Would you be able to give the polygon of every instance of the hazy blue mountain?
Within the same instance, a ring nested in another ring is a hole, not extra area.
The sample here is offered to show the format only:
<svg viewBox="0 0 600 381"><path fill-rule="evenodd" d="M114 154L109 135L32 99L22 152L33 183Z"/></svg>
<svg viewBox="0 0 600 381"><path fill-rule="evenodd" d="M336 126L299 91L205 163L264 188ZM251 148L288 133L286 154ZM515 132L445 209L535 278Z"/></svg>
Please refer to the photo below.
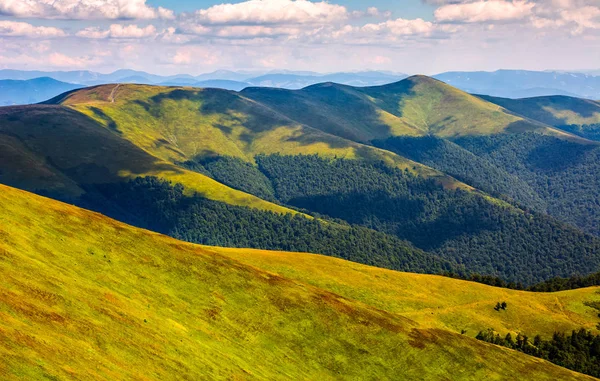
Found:
<svg viewBox="0 0 600 381"><path fill-rule="evenodd" d="M229 80L213 80L197 81L186 79L176 79L167 81L160 83L160 85L167 86L187 86L205 88L216 88L236 91L240 91L247 87L251 86L249 83L237 81Z"/></svg>
<svg viewBox="0 0 600 381"><path fill-rule="evenodd" d="M381 72L359 72L355 73L339 73L327 74L303 75L287 73L276 73L268 74L245 80L254 86L283 88L290 89L299 89L319 83L328 82L333 82L346 85L357 86L372 86L388 84L399 81L407 77L407 75L401 74L392 74Z"/></svg>
<svg viewBox="0 0 600 381"><path fill-rule="evenodd" d="M194 79L198 81L217 80L223 80L238 81L242 82L248 79L265 74L267 73L263 71L238 71L222 70L219 70L209 73L202 74L194 77Z"/></svg>
<svg viewBox="0 0 600 381"><path fill-rule="evenodd" d="M25 71L19 70L5 69L0 71L0 79L22 80L26 80L44 77L48 77L63 82L81 84L88 82L97 81L102 74L89 71L80 70L76 71Z"/></svg>
<svg viewBox="0 0 600 381"><path fill-rule="evenodd" d="M433 77L462 90L472 93L511 98L517 98L553 95L563 95L574 96L592 99L600 99L600 77L582 73L512 70L500 70L493 72L448 72L439 74Z"/></svg>
<svg viewBox="0 0 600 381"><path fill-rule="evenodd" d="M27 104L38 103L54 97L62 93L83 87L80 85L62 82L46 77L24 80L0 80L0 106Z"/></svg>

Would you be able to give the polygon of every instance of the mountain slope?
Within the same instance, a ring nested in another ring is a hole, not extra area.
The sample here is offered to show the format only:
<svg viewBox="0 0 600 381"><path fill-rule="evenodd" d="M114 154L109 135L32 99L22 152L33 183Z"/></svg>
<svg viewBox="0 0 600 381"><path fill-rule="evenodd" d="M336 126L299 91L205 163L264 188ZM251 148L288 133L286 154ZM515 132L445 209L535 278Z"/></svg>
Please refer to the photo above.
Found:
<svg viewBox="0 0 600 381"><path fill-rule="evenodd" d="M6 379L84 378L89 379L174 378L179 377L218 379L483 379L581 380L590 378L524 355L443 330L428 328L403 317L295 280L291 280L232 260L210 249L183 243L152 233L127 226L93 213L0 185L0 271L3 281L0 287L0 333L0 374Z"/></svg>
<svg viewBox="0 0 600 381"><path fill-rule="evenodd" d="M471 188L451 178L420 164L389 152L355 142L302 124L287 117L285 110L274 109L234 92L217 89L173 88L136 85L106 85L75 91L53 99L49 103L60 104L82 112L105 126L118 132L124 138L153 155L176 164L218 156L233 156L253 164L255 155L276 153L289 155L308 154L318 154L328 157L340 157L373 161L384 161L391 166L409 170L422 176L437 178L449 188Z"/></svg>
<svg viewBox="0 0 600 381"><path fill-rule="evenodd" d="M240 92L245 96L266 104L282 112L292 119L327 132L352 140L366 142L376 139L382 139L393 136L421 136L430 134L445 138L472 135L484 135L505 132L533 131L550 134L567 135L541 123L508 113L498 106L466 93L432 78L421 76L413 76L399 82L375 87L356 88L331 83L319 84L296 91L276 89L248 88Z"/></svg>
<svg viewBox="0 0 600 381"><path fill-rule="evenodd" d="M303 281L351 299L357 300L387 311L400 314L425 325L461 333L464 329L466 335L473 337L480 331L491 328L498 332L524 333L532 337L539 333L548 339L556 332L563 332L584 328L596 331L599 320L598 311L591 306L600 300L600 287L595 287L550 293L540 293L505 289L441 276L392 271L313 254L227 248L214 250L231 258L287 278ZM498 301L506 301L509 306L506 311L500 313L493 308Z"/></svg>
<svg viewBox="0 0 600 381"><path fill-rule="evenodd" d="M259 209L286 212L291 210L257 199L238 199L218 191L223 184L328 219L340 219L359 228L358 242L365 242L365 237L373 237L373 229L383 234L373 255L355 244L348 256L319 242L319 252L395 269L440 272L439 258L461 271L500 276L506 280L530 284L558 276L584 275L595 270L600 262L600 240L541 214L525 212L534 205L519 208L480 192L442 173L393 153L336 136L297 122L280 111L234 92L214 89L172 88L137 85L108 85L74 91L48 102L61 104L122 145L126 145L175 171L119 170L120 176L104 181L99 202L77 204L135 224L195 242L269 249L302 250L303 246L289 237L311 237L314 228L323 239L323 229L302 222L297 230L293 225L297 222L263 216L270 227L241 233L237 227L218 222L208 229L200 223L211 215L243 215L246 222L260 217L240 210L230 211L190 197L173 203L176 185L160 185L161 192L155 192L157 182L148 181L140 188L132 184L109 185L119 179L128 180L135 176L153 176L183 184L185 194L192 196L195 191L208 198L234 205L248 205ZM435 80L412 78L436 89L441 88L468 102L473 98L487 107L499 107L453 90ZM394 97L382 93L382 88L365 89L374 93L370 97L350 87L352 99L360 98L367 104ZM406 249L387 258L382 248L399 240L408 242L429 254L425 256L402 243ZM506 172L490 170L488 178L501 177L510 188L519 183ZM513 195L518 201L539 202L526 188ZM127 168L133 164L123 159L114 166ZM141 199L135 192L145 194L144 206L135 207ZM407 265L409 253L416 253L417 260ZM338 92L338 85L324 84L324 88ZM72 161L86 157L85 151L80 151ZM275 231L284 231L285 238L273 237ZM353 110L341 102L333 108ZM308 90L323 94L318 85ZM104 155L102 160L114 161L112 155ZM33 116L29 124L40 124ZM436 110L444 105L438 98ZM344 120L353 121L349 111ZM231 195L250 197L240 192ZM65 142L53 142L65 148ZM246 186L251 180L256 187Z"/></svg>
<svg viewBox="0 0 600 381"><path fill-rule="evenodd" d="M50 105L33 105L0 108L0 144L4 148L0 154L0 182L32 191L42 191L66 199L79 197L85 192L84 188L89 185L124 181L139 176L156 176L176 182L184 184L190 192L196 192L208 198L229 203L285 213L293 211L262 200L254 196L229 188L202 174L184 169L159 159L140 149L110 130L84 115L68 108Z"/></svg>
<svg viewBox="0 0 600 381"><path fill-rule="evenodd" d="M41 102L47 100L60 94L69 91L83 87L75 84L62 82L46 77L41 77L28 80L0 80L0 106L16 105L23 104L31 104Z"/></svg>
<svg viewBox="0 0 600 381"><path fill-rule="evenodd" d="M479 96L482 98L499 105L513 112L580 136L594 140L599 140L600 136L600 102L584 99L562 96L555 96L518 99L511 99L483 96Z"/></svg>

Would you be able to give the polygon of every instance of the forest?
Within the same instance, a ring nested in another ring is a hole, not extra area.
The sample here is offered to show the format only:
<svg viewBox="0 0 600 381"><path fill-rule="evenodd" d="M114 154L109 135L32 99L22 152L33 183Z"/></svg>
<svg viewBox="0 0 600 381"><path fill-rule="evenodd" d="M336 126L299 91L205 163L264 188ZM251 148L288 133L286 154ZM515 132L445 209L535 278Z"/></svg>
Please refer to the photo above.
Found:
<svg viewBox="0 0 600 381"><path fill-rule="evenodd" d="M76 202L81 206L98 211L126 222L194 242L211 245L314 252L397 270L432 273L451 272L464 276L483 274L525 287L554 278L588 274L590 269L600 264L600 240L537 212L520 210L509 203L493 202L480 194L461 190L448 190L434 180L415 176L407 170L394 169L383 163L323 158L315 155L295 156L264 155L256 157L257 166L229 157L218 157L198 162L187 162L187 166L211 176L234 188L255 194L260 194L273 201L296 209L317 218L293 217L223 204L197 196L185 197L181 186L151 178L137 179L127 183L99 184L89 188L84 199Z"/></svg>
<svg viewBox="0 0 600 381"><path fill-rule="evenodd" d="M510 333L503 337L499 334L491 330L479 332L476 338L483 341L510 348L551 362L569 369L596 377L600 377L600 335L596 335L589 331L584 329L568 333L554 333L551 339L546 340L537 334L532 340L528 336L519 333L514 339Z"/></svg>
<svg viewBox="0 0 600 381"><path fill-rule="evenodd" d="M140 177L128 182L97 185L94 189L90 189L80 205L133 225L160 232L185 241L216 246L239 247L318 253L375 266L397 270L424 273L434 273L453 270L462 271L459 266L416 248L409 243L398 238L360 226L353 226L343 223L289 214L285 215L244 207L231 205L207 199L197 195L191 197L184 195L184 188L179 183L175 185L155 177Z"/></svg>

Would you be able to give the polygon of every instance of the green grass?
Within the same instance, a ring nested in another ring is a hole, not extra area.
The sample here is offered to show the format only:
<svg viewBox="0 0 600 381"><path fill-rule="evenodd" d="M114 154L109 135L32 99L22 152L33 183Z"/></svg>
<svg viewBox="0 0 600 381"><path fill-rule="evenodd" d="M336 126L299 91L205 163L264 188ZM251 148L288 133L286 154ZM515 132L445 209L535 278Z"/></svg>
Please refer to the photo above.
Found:
<svg viewBox="0 0 600 381"><path fill-rule="evenodd" d="M507 112L501 107L471 95L435 79L424 76L413 76L397 83L382 86L365 88L364 93L368 94L379 107L402 119L406 123L421 131L425 134L448 138L471 135L485 135L509 132L535 131L548 134L552 129L542 123L531 121Z"/></svg>
<svg viewBox="0 0 600 381"><path fill-rule="evenodd" d="M76 111L60 106L40 105L0 108L0 182L32 191L48 191L61 197L72 198L80 196L85 185L123 181L139 176L155 176L183 184L188 192L196 192L210 199L282 213L296 213L292 210L265 201L253 196L230 188L204 175L184 169L154 156L136 146L109 129L103 127L88 117Z"/></svg>
<svg viewBox="0 0 600 381"><path fill-rule="evenodd" d="M292 119L321 130L350 140L364 142L396 136L415 136L434 135L447 138L470 135L484 135L511 132L533 131L556 135L562 133L546 125L509 112L499 106L464 92L435 79L424 76L414 76L399 82L381 86L360 88L330 83L319 84L295 91L263 88L249 88L242 91L243 95L265 104L281 112Z"/></svg>
<svg viewBox="0 0 600 381"><path fill-rule="evenodd" d="M575 98L564 96L549 96L519 99L512 99L484 96L479 97L499 105L513 112L552 126L600 124L600 102L585 99Z"/></svg>
<svg viewBox="0 0 600 381"><path fill-rule="evenodd" d="M435 177L450 188L471 188L454 179L423 165L391 153L328 133L293 120L287 116L287 109L271 108L237 93L224 90L149 86L139 85L107 85L80 90L63 97L53 100L89 116L108 129L154 156L172 163L219 155L237 157L253 164L255 155L279 153L287 155L318 154L325 157L385 161L390 165L428 177ZM382 118L397 118L381 110ZM350 115L344 112L346 119L351 120ZM332 112L332 109L323 110L319 112Z"/></svg>
<svg viewBox="0 0 600 381"><path fill-rule="evenodd" d="M480 342L468 337L416 322L392 312L373 306L379 302L366 296L351 299L310 284L312 279L301 280L284 277L243 263L222 254L221 250L183 243L154 233L130 227L91 212L0 185L0 378L8 380L27 379L205 379L252 380L256 379L383 380L411 379L436 380L528 380L581 380L589 378L517 352ZM365 293L359 276L356 294ZM390 279L379 279L380 287ZM354 265L347 262L349 271L354 271Z"/></svg>

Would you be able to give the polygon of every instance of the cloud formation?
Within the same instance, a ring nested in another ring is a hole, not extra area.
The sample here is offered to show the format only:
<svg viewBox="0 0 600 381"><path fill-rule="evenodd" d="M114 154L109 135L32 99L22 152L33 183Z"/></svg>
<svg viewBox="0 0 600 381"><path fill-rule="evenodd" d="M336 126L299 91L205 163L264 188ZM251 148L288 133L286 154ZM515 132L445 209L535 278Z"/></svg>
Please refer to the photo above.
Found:
<svg viewBox="0 0 600 381"><path fill-rule="evenodd" d="M35 26L24 22L6 21L0 21L0 36L15 37L42 38L57 38L66 36L66 33L61 29L53 27Z"/></svg>
<svg viewBox="0 0 600 381"><path fill-rule="evenodd" d="M193 14L197 22L207 24L231 24L235 25L252 24L309 24L330 23L345 20L348 16L348 11L344 6L323 2L313 2L306 0L251 0L234 4L221 4L197 11ZM377 9L373 7L372 12Z"/></svg>
<svg viewBox="0 0 600 381"><path fill-rule="evenodd" d="M536 3L525 0L515 0L511 1L497 0L489 0L487 1L481 0L472 2L448 4L442 6L435 11L435 19L440 22L476 23L480 23L492 21L504 21L521 20L531 15Z"/></svg>
<svg viewBox="0 0 600 381"><path fill-rule="evenodd" d="M96 27L90 28L86 28L76 33L76 36L81 37L95 39L111 38L118 39L140 39L157 36L157 30L152 24L142 28L136 25L130 25L112 24L106 31Z"/></svg>
<svg viewBox="0 0 600 381"><path fill-rule="evenodd" d="M503 59L519 59L513 50L520 46L523 56L538 54L531 61L545 64L557 62L557 50L566 61L576 61L575 57L595 57L600 60L600 31L600 0L420 0L432 7L423 7L431 13L411 18L365 4L364 9L349 9L333 0L250 0L218 4L179 14L143 0L0 0L0 13L5 20L0 22L0 66L17 66L19 56L24 63L36 66L77 67L93 66L100 70L111 65L175 71L178 66L188 71L201 66L259 68L292 65L306 69L344 66L344 70L374 65L380 68L396 69L397 59L404 58L404 63L419 68L423 65L444 65L456 57L475 64L485 59L485 54L493 56L492 65L500 65ZM166 0L155 0L168 7ZM553 59L542 59L542 52Z"/></svg>
<svg viewBox="0 0 600 381"><path fill-rule="evenodd" d="M146 0L2 0L0 3L0 15L11 16L25 18L56 19L77 19L81 20L92 19L154 19L158 18L167 19L172 19L175 17L173 11L162 7L154 8L146 5Z"/></svg>

